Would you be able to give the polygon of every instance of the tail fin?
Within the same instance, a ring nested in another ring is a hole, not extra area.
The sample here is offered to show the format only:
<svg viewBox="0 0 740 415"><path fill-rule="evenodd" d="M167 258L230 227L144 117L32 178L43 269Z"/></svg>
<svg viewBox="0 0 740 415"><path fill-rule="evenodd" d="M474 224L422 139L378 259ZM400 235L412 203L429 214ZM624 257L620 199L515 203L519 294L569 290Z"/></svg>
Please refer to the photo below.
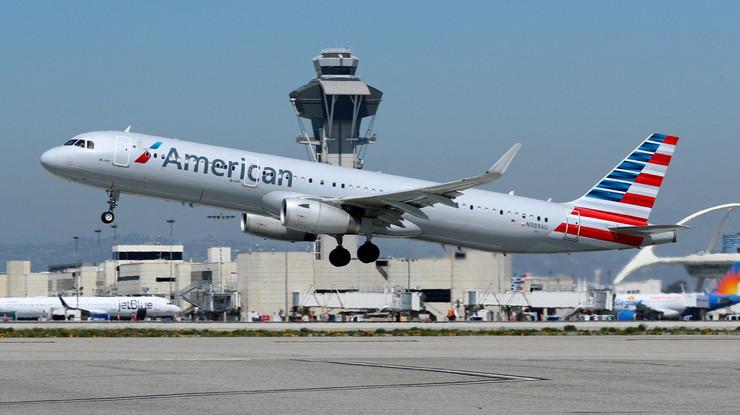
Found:
<svg viewBox="0 0 740 415"><path fill-rule="evenodd" d="M601 180L588 192L582 197L571 202L576 208L595 210L618 222L637 226L646 225L659 190L679 139L675 136L654 133L646 139L605 177Z"/></svg>
<svg viewBox="0 0 740 415"><path fill-rule="evenodd" d="M733 264L723 277L718 283L716 287L711 292L711 294L726 295L738 295L738 284L740 284L740 262Z"/></svg>

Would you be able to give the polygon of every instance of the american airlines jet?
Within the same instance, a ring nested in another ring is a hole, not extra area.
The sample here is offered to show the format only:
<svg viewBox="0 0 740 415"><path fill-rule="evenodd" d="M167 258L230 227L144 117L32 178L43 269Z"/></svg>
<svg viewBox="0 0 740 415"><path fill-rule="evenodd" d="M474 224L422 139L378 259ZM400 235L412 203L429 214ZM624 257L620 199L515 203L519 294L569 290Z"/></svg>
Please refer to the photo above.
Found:
<svg viewBox="0 0 740 415"><path fill-rule="evenodd" d="M341 245L344 234L360 234L367 238L355 254L360 261L369 263L379 259L380 249L370 240L374 236L411 238L502 253L553 253L637 248L648 245L675 242L678 225L650 225L648 219L679 137L653 133L582 197L565 204L473 189L503 176L521 146L516 143L489 169L479 175L445 183L439 183L288 158L130 132L124 131L104 131L83 133L41 155L41 164L51 173L73 181L106 189L109 209L100 216L104 223L112 223L121 192L241 211L242 231L268 238L291 241L312 241L319 234L331 235L339 242L328 258L334 266L346 266L353 255Z"/></svg>

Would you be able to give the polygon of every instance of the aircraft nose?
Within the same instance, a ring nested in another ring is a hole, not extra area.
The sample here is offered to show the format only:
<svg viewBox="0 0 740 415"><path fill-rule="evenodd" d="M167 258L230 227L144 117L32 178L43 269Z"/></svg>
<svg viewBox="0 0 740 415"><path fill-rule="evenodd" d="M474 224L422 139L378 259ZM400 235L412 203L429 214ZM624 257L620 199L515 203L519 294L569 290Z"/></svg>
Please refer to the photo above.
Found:
<svg viewBox="0 0 740 415"><path fill-rule="evenodd" d="M43 153L40 158L40 162L42 166L48 170L60 169L63 165L63 159L62 152L60 148L56 147L48 150Z"/></svg>

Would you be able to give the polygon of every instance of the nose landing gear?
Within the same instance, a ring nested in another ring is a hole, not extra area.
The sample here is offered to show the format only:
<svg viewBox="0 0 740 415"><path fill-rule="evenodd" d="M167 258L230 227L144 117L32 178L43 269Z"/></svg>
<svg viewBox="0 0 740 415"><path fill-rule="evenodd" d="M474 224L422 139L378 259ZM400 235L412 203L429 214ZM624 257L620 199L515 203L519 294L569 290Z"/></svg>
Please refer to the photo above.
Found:
<svg viewBox="0 0 740 415"><path fill-rule="evenodd" d="M115 216L113 212L117 205L120 196L120 192L116 190L106 190L109 199L107 203L109 207L109 210L101 214L101 221L106 224L110 224L115 220Z"/></svg>

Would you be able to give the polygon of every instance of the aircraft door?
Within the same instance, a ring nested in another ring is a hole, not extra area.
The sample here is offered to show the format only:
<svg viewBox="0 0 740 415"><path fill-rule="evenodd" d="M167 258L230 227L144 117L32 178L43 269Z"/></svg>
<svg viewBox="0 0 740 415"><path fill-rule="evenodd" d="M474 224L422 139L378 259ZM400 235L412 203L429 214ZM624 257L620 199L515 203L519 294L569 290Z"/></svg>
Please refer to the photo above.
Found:
<svg viewBox="0 0 740 415"><path fill-rule="evenodd" d="M581 222L580 212L575 211L568 214L566 220L566 226L564 235L564 239L573 241L577 241L579 237L580 233L580 220Z"/></svg>
<svg viewBox="0 0 740 415"><path fill-rule="evenodd" d="M246 156L244 159L244 170L243 185L249 187L257 187L261 180L262 172L260 161L258 158L251 156Z"/></svg>
<svg viewBox="0 0 740 415"><path fill-rule="evenodd" d="M120 167L128 167L129 165L132 148L131 147L131 138L129 137L117 136L115 142L114 156L113 160L113 164Z"/></svg>

